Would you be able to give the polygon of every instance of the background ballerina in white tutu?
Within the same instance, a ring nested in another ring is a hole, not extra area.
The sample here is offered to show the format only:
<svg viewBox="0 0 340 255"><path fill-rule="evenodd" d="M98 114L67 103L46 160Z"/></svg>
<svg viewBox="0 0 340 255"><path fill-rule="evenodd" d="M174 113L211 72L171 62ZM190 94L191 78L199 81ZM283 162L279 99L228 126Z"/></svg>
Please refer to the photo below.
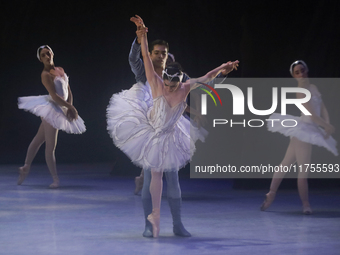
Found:
<svg viewBox="0 0 340 255"><path fill-rule="evenodd" d="M183 74L179 64L175 63L166 67L163 73L163 79L156 73L148 51L148 44L146 36L147 30L141 18L137 16L130 19L138 26L143 25L138 32L141 33L141 47L147 81L151 88L153 104L149 107L144 100L144 94L149 92L147 86L136 84L129 90L113 95L108 108L108 130L116 145L129 156L133 163L147 169L151 169L151 177L150 190L152 202L152 212L147 219L152 223L152 233L153 237L158 237L160 228L160 211L162 188L162 177L164 171L177 171L189 162L195 149L194 143L199 137L199 135L190 133L190 127L188 128L181 121L181 117L187 105L185 101L189 91L201 85L196 82L207 82L216 77L222 70L226 69L229 73L238 66L238 61L226 63L211 71L201 78L189 80L183 83L181 82Z"/></svg>
<svg viewBox="0 0 340 255"><path fill-rule="evenodd" d="M24 166L19 168L19 174L18 185L21 185L29 173L32 162L41 145L45 142L45 157L48 168L53 178L53 183L48 187L56 189L59 185L59 179L57 173L55 155L55 150L57 142L58 130L60 129L68 133L79 134L85 132L86 128L76 109L73 105L73 96L68 82L68 78L62 67L55 67L53 59L54 54L51 48L47 45L43 45L37 49L37 59L44 64L44 68L41 74L41 80L50 95L22 97L18 98L18 104L19 108L30 112L41 118L41 123L37 133L28 147Z"/></svg>
<svg viewBox="0 0 340 255"><path fill-rule="evenodd" d="M304 61L299 60L291 64L290 73L298 81L298 87L304 88L309 90L311 94L311 100L303 105L312 115L308 116L303 115L299 117L289 115L283 116L275 113L269 117L272 119L280 119L288 117L291 119L295 119L298 123L296 127L283 127L280 125L268 125L268 129L273 132L277 132L290 137L290 142L283 160L280 165L288 167L296 162L303 169L298 175L297 183L299 195L302 202L304 214L312 214L312 210L310 206L308 192L308 172L306 172L306 166L311 163L312 145L314 144L325 148L337 156L336 141L330 136L336 130L330 123L328 111L322 101L320 93L315 85L311 84L308 78L308 67ZM276 193L285 174L278 172L274 173L270 187L270 191L266 194L266 198L261 207L262 211L266 210L275 199ZM297 93L297 98L303 98L306 96L301 93ZM280 123L279 121L274 123Z"/></svg>

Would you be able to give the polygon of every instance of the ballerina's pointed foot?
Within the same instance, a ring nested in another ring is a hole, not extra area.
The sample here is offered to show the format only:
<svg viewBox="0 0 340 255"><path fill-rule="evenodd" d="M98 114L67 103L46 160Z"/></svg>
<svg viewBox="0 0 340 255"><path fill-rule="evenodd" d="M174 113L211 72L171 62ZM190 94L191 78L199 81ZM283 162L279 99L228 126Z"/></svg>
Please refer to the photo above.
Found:
<svg viewBox="0 0 340 255"><path fill-rule="evenodd" d="M53 176L53 183L49 185L49 188L54 189L59 187L59 180L58 176Z"/></svg>
<svg viewBox="0 0 340 255"><path fill-rule="evenodd" d="M135 187L134 194L136 195L142 190L143 186L143 178L142 176L138 176L136 177L135 178Z"/></svg>
<svg viewBox="0 0 340 255"><path fill-rule="evenodd" d="M154 238L157 238L159 236L160 228L160 209L153 209L152 213L147 217L148 221L151 223L152 227L152 233Z"/></svg>
<svg viewBox="0 0 340 255"><path fill-rule="evenodd" d="M310 206L303 206L303 214L308 215L314 214L313 213L313 212Z"/></svg>
<svg viewBox="0 0 340 255"><path fill-rule="evenodd" d="M19 168L19 176L18 180L17 185L21 185L26 178L30 170L30 166L25 164L25 165Z"/></svg>
<svg viewBox="0 0 340 255"><path fill-rule="evenodd" d="M59 187L59 181L58 182L54 182L48 186L50 187L48 188L54 189Z"/></svg>
<svg viewBox="0 0 340 255"><path fill-rule="evenodd" d="M273 192L271 191L265 195L265 199L260 208L262 212L263 211L264 211L269 208L272 203L273 202L275 198L276 192Z"/></svg>

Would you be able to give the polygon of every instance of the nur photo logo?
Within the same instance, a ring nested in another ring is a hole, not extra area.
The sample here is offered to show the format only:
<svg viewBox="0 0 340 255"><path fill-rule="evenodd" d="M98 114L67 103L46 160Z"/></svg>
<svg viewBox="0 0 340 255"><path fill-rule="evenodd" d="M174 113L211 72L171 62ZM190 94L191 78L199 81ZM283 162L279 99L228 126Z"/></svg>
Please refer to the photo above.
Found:
<svg viewBox="0 0 340 255"><path fill-rule="evenodd" d="M226 90L231 93L232 99L232 104L228 100L227 104L224 104L224 108L232 108L232 115L235 116L245 115L245 96L242 90L238 86L231 84L214 84L214 87L204 83L200 83L212 91L211 92L206 89L204 88L199 88L207 93L201 95L201 115L208 115L208 110L207 95L211 97L217 107L217 103L212 93L213 92L217 97L220 102L221 106L223 106L221 97L215 89L221 89ZM308 89L297 87L280 87L280 101L281 115L287 115L287 106L292 105L301 111L303 115L311 116L311 114L303 104L309 102L311 98L311 94ZM247 87L247 106L249 111L256 116L266 116L272 114L277 110L279 103L279 88L274 86L265 89L271 89L271 97L264 98L266 102L271 102L271 106L266 109L257 109L254 105L254 95L253 90L264 90L257 83L255 87ZM220 118L214 118L212 124L214 128L217 125L224 125L229 123L231 127L238 125L253 127L260 127L264 126L265 122L273 126L275 122L279 122L284 127L294 127L298 124L296 120L288 118L286 119L272 119L272 118L263 120L258 118L248 120L244 119L240 122L232 119ZM305 95L296 99L296 94ZM295 98L289 98L289 94L295 96ZM221 94L224 95L225 91Z"/></svg>

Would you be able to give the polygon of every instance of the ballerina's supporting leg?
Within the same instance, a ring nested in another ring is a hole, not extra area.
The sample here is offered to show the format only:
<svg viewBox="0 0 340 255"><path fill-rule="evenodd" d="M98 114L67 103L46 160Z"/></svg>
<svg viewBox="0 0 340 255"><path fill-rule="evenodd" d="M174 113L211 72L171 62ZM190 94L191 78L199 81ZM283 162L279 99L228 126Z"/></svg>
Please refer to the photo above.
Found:
<svg viewBox="0 0 340 255"><path fill-rule="evenodd" d="M170 172L165 172L165 175L167 183L167 197L171 212L173 220L173 231L175 235L185 237L191 237L191 235L185 228L182 223L181 218L181 204L182 206L181 192L178 175L178 171L168 171Z"/></svg>
<svg viewBox="0 0 340 255"><path fill-rule="evenodd" d="M267 209L271 205L275 198L276 194L277 191L286 173L282 172L275 172L273 176L270 187L270 191L266 194L265 199L260 209L263 211ZM295 154L296 150L295 145L297 139L293 137L290 141L289 145L288 147L284 158L280 165L284 167L285 166L289 167L296 162L296 158Z"/></svg>
<svg viewBox="0 0 340 255"><path fill-rule="evenodd" d="M312 145L301 141L297 141L296 146L296 152L297 162L300 167L301 165L301 172L299 172L297 182L299 195L302 202L303 208L303 213L309 215L307 214L312 214L312 210L310 206L309 200L308 189L308 171L307 166L311 161Z"/></svg>
<svg viewBox="0 0 340 255"><path fill-rule="evenodd" d="M45 140L44 127L42 122L37 133L31 142L28 148L25 160L25 162L24 166L20 167L19 170L19 174L18 185L21 185L27 176L30 170L31 165L39 149L44 142Z"/></svg>
<svg viewBox="0 0 340 255"><path fill-rule="evenodd" d="M58 130L54 128L48 123L44 120L42 120L43 126L44 124L45 138L45 159L49 170L51 174L53 179L53 183L48 187L52 188L56 188L59 187L59 179L57 173L56 165L55 152L57 141Z"/></svg>
<svg viewBox="0 0 340 255"><path fill-rule="evenodd" d="M156 237L155 238L159 236L160 226L160 209L162 192L163 184L162 175L163 177L163 172L161 171L154 171L154 169L151 169L151 177L150 190L152 201L152 208L153 206L152 213L148 216L147 220L148 219L152 225L153 231L153 237Z"/></svg>

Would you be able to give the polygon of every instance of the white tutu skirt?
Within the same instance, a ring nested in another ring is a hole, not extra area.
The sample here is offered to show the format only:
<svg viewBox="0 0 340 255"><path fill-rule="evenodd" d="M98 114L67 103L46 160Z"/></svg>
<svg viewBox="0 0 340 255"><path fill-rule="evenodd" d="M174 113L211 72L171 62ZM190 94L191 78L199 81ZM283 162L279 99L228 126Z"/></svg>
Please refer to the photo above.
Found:
<svg viewBox="0 0 340 255"><path fill-rule="evenodd" d="M298 117L290 115L282 115L275 113L268 118L271 119L277 119L280 121L269 121L267 126L269 131L274 132L278 132L286 136L291 137L296 137L298 140L325 148L331 152L336 156L338 156L338 152L336 147L337 143L334 138L330 136L326 139L323 137L326 133L323 129L310 120L309 116L304 116ZM281 125L281 121L286 119L293 119L297 121L297 126L293 127L285 127Z"/></svg>
<svg viewBox="0 0 340 255"><path fill-rule="evenodd" d="M207 134L206 130L196 128L192 126L189 120L181 116L173 128L165 132L159 132L152 127L148 119L148 111L152 110L153 101L149 87L141 83L137 83L132 88L113 95L107 108L107 129L115 145L123 151L131 160L136 165L145 169L152 169L156 171L177 171L186 165L191 159L195 150L195 143L199 138L202 142Z"/></svg>
<svg viewBox="0 0 340 255"><path fill-rule="evenodd" d="M41 96L18 97L18 105L19 109L22 109L30 112L37 116L41 117L56 129L64 131L71 134L80 134L86 131L86 126L85 128L84 122L80 116L75 120L71 121L66 117L67 109L66 107L61 107L53 101L49 95L45 95Z"/></svg>

